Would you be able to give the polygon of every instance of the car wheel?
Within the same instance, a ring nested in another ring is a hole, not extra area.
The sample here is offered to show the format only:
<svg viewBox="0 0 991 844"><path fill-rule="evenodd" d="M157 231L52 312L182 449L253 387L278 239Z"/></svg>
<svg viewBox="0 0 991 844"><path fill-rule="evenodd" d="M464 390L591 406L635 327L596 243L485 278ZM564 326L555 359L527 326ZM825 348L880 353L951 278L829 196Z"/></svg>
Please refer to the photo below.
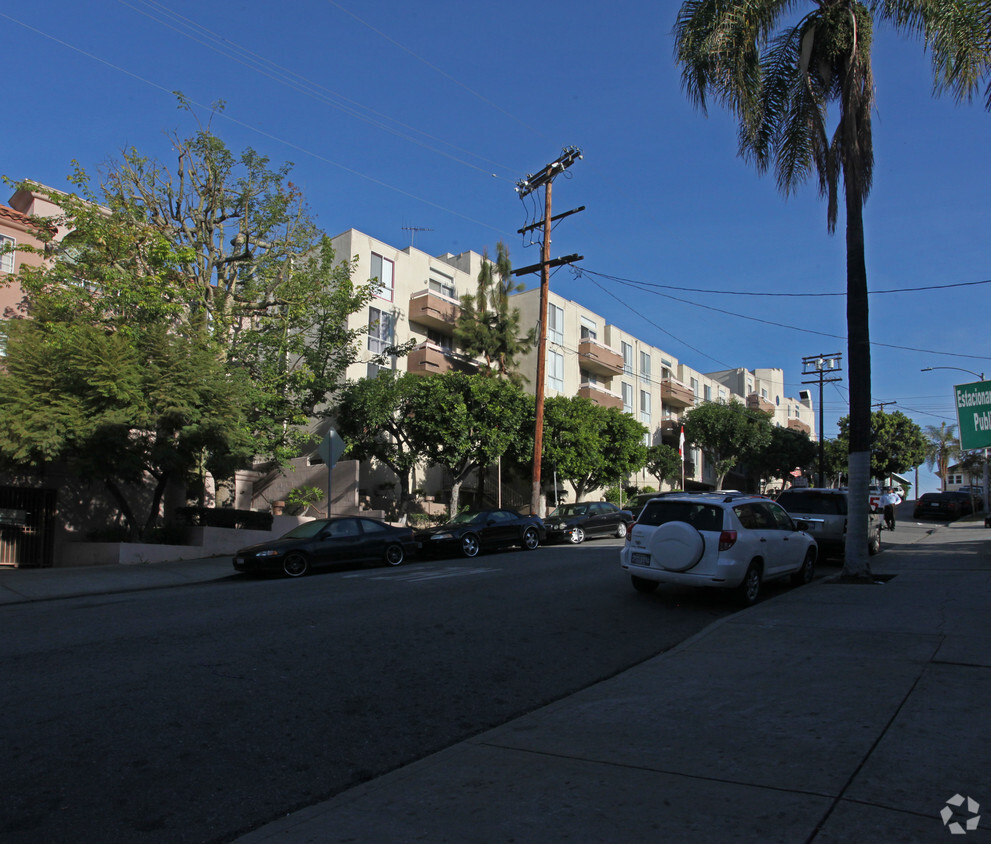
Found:
<svg viewBox="0 0 991 844"><path fill-rule="evenodd" d="M405 559L405 553L402 546L394 543L389 545L385 550L384 559L387 564L393 566L397 566L403 563Z"/></svg>
<svg viewBox="0 0 991 844"><path fill-rule="evenodd" d="M815 555L810 548L806 555L800 570L791 576L792 584L797 586L804 585L811 583L814 578L815 572Z"/></svg>
<svg viewBox="0 0 991 844"><path fill-rule="evenodd" d="M754 605L757 601L759 597L761 585L761 577L760 568L757 563L751 563L741 583L737 588L737 596L741 604L746 607Z"/></svg>
<svg viewBox="0 0 991 844"><path fill-rule="evenodd" d="M868 553L872 556L878 554L881 549L881 539L880 530L878 530L874 536L869 540L868 549Z"/></svg>
<svg viewBox="0 0 991 844"><path fill-rule="evenodd" d="M532 527L529 527L524 530L522 541L522 546L524 550L535 550L539 545L539 535L536 529Z"/></svg>
<svg viewBox="0 0 991 844"><path fill-rule="evenodd" d="M634 589L639 592L646 594L654 592L658 587L658 582L633 575L631 578Z"/></svg>
<svg viewBox="0 0 991 844"><path fill-rule="evenodd" d="M306 574L309 570L309 562L307 558L301 554L297 553L291 553L284 558L283 569L286 575L290 577L300 577Z"/></svg>
<svg viewBox="0 0 991 844"><path fill-rule="evenodd" d="M585 534L584 530L580 527L576 527L572 529L570 537L570 541L574 544L579 544L583 542L585 538Z"/></svg>
<svg viewBox="0 0 991 844"><path fill-rule="evenodd" d="M627 526L625 523L621 522L617 527L615 535L618 538L624 538L627 534Z"/></svg>
<svg viewBox="0 0 991 844"><path fill-rule="evenodd" d="M478 536L473 533L466 533L461 540L461 549L463 556L472 558L478 555L480 550L480 542Z"/></svg>

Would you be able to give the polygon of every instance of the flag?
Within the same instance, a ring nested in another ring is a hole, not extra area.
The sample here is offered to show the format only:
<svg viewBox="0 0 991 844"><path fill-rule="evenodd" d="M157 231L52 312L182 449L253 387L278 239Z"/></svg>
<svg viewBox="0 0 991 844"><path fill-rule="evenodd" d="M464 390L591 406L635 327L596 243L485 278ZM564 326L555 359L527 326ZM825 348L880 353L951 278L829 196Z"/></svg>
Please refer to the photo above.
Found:
<svg viewBox="0 0 991 844"><path fill-rule="evenodd" d="M679 456L684 460L684 455L685 439L684 428L682 424L680 432L679 447Z"/></svg>

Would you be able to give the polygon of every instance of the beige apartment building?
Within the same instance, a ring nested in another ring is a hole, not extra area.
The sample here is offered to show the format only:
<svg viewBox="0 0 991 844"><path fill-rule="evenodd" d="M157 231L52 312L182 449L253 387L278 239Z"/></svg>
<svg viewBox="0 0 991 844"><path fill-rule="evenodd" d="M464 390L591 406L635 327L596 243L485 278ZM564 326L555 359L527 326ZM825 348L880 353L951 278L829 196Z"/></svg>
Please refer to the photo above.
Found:
<svg viewBox="0 0 991 844"><path fill-rule="evenodd" d="M729 401L732 397L752 407L774 412L774 423L814 434L814 416L810 395L804 391L800 399L786 396L782 369L735 369L705 374L630 333L582 305L551 292L549 296L545 395L582 395L601 405L620 408L648 427L647 444L666 443L678 448L683 413L702 401ZM338 259L357 259L355 282L378 278L378 294L365 314L355 315L355 320L370 327L363 356L349 369L348 378L366 377L378 371L373 359L390 345L414 341L414 348L406 358L391 358L386 365L399 370L425 374L474 368L474 363L458 351L453 341L454 324L460 311L460 296L475 292L483 257L474 251L434 256L410 246L402 250L352 229L332 239ZM698 449L689 449L685 461L694 471L685 479L688 488L712 488L716 478ZM520 309L522 330L539 326L539 288L512 296L513 305ZM534 393L538 354L535 349L521 359L521 370L528 377L527 388ZM661 488L659 481L643 471L633 483ZM372 483L363 470L362 487Z"/></svg>

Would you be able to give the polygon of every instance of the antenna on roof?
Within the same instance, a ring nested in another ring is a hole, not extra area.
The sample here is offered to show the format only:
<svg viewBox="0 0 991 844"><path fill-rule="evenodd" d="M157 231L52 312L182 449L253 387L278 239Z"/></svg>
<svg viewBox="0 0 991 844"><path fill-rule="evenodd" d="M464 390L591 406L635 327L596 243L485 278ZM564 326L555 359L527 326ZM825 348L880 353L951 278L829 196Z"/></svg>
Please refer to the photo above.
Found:
<svg viewBox="0 0 991 844"><path fill-rule="evenodd" d="M415 233L418 232L433 231L433 229L424 227L412 226L407 226L405 225L401 227L404 230L410 231L411 235L411 246L414 246Z"/></svg>

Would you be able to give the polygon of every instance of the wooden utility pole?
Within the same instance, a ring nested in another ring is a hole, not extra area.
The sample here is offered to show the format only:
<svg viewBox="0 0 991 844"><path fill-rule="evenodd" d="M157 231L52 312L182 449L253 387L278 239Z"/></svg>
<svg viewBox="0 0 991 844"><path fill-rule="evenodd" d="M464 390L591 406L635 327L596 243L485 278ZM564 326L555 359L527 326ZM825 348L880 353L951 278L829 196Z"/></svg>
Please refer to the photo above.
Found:
<svg viewBox="0 0 991 844"><path fill-rule="evenodd" d="M529 175L517 184L517 190L522 198L543 185L545 192L542 254L541 263L514 271L514 276L541 270L541 284L537 368L535 393L536 405L531 500L531 513L541 516L541 467L546 366L547 322L550 268L579 260L584 256L572 255L552 261L550 257L550 238L553 219L551 212L552 184L554 177L565 170L576 160L582 158L582 152L573 146L565 149L560 157L535 175ZM536 226L522 228L521 233Z"/></svg>

